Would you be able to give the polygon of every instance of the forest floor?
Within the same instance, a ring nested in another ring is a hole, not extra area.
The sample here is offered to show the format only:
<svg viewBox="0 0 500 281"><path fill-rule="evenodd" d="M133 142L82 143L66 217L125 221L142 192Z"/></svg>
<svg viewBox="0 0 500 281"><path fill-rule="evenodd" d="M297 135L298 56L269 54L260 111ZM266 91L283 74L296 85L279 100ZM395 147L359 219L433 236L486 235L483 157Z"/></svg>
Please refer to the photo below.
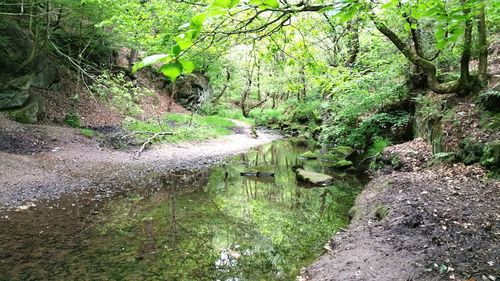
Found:
<svg viewBox="0 0 500 281"><path fill-rule="evenodd" d="M236 120L232 120L235 125L232 135L206 141L175 144L160 144L144 151L139 157L135 158L138 147L121 150L106 147L95 138L89 139L80 134L78 130L73 128L49 125L28 125L14 122L0 114L0 207L14 207L41 199L56 197L63 193L94 189L109 194L135 182L151 173L162 173L183 170L191 170L209 166L222 161L227 157L279 138L279 135L257 130L258 138L253 138L250 125Z"/></svg>
<svg viewBox="0 0 500 281"><path fill-rule="evenodd" d="M484 178L485 171L478 165L446 164L429 167L427 164L431 157L431 146L419 139L409 142L389 147L383 152L389 157L399 155L400 169L380 171L357 199L355 206L351 211L353 218L349 227L346 231L338 233L326 246L327 252L304 272L301 280L427 280L465 280L469 281L500 280L500 182Z"/></svg>

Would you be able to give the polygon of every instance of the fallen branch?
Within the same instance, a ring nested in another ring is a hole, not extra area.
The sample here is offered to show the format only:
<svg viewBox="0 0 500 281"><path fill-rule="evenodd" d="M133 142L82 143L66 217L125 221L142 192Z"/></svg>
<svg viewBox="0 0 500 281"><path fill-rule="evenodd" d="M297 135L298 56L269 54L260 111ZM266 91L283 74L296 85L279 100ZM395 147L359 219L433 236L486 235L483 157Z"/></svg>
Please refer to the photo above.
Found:
<svg viewBox="0 0 500 281"><path fill-rule="evenodd" d="M170 132L157 132L159 133L155 133L150 137L142 144L140 148L136 153L134 157L134 159L137 159L146 147L147 145L152 144L152 141L156 138L160 136L167 135L171 135L174 133Z"/></svg>

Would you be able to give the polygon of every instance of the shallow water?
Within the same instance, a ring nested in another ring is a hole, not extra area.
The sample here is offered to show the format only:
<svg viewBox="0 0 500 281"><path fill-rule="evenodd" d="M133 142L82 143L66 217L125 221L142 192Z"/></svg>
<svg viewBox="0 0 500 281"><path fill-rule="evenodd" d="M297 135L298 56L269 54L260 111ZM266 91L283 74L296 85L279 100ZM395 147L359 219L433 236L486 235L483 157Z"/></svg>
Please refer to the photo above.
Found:
<svg viewBox="0 0 500 281"><path fill-rule="evenodd" d="M235 157L223 165L207 170L166 174L152 174L140 181L133 190L107 198L99 194L68 195L54 201L38 202L33 206L0 213L0 280L295 280L302 267L306 266L323 252L323 246L336 230L347 225L347 213L362 183L353 175L337 175L315 161L300 162L296 157L305 150L288 141L277 141ZM329 173L339 178L332 186L315 188L297 185L291 166L304 163L306 169ZM248 171L256 166L274 169L275 177L250 178L240 176L240 172Z"/></svg>

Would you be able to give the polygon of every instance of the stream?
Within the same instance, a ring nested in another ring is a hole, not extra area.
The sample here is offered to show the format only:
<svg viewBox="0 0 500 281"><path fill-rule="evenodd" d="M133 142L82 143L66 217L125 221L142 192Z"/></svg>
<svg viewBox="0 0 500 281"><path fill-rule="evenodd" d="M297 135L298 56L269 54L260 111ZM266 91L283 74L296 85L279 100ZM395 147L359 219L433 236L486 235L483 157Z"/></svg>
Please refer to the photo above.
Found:
<svg viewBox="0 0 500 281"><path fill-rule="evenodd" d="M251 280L295 280L301 269L309 264L324 251L323 246L339 228L347 227L348 212L361 188L363 182L353 174L341 174L321 165L317 160L300 161L296 157L307 150L290 140L279 140L233 157L225 163L205 170L176 172L167 174L153 173L142 179L136 187L109 197L96 193L68 194L56 200L49 200L0 213L0 280ZM307 170L328 173L336 178L333 185L325 187L308 187L297 184L292 166L300 164ZM274 177L244 177L239 174L257 166L272 167L275 173Z"/></svg>

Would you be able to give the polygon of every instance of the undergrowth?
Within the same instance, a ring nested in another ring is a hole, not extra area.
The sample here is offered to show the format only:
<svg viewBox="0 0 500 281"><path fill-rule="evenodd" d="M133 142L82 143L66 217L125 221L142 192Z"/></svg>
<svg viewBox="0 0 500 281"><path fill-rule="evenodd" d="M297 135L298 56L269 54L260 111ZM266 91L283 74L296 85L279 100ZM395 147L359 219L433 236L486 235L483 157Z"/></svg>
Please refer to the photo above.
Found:
<svg viewBox="0 0 500 281"><path fill-rule="evenodd" d="M143 121L132 118L127 118L124 122L124 129L130 132L149 132L153 133L164 132L171 132L172 134L159 137L157 141L176 143L186 141L197 141L209 139L231 134L231 128L235 126L230 120L217 116L203 116L195 114L178 114L168 113L160 121L156 120ZM147 139L147 135L138 135L139 140L143 140Z"/></svg>

